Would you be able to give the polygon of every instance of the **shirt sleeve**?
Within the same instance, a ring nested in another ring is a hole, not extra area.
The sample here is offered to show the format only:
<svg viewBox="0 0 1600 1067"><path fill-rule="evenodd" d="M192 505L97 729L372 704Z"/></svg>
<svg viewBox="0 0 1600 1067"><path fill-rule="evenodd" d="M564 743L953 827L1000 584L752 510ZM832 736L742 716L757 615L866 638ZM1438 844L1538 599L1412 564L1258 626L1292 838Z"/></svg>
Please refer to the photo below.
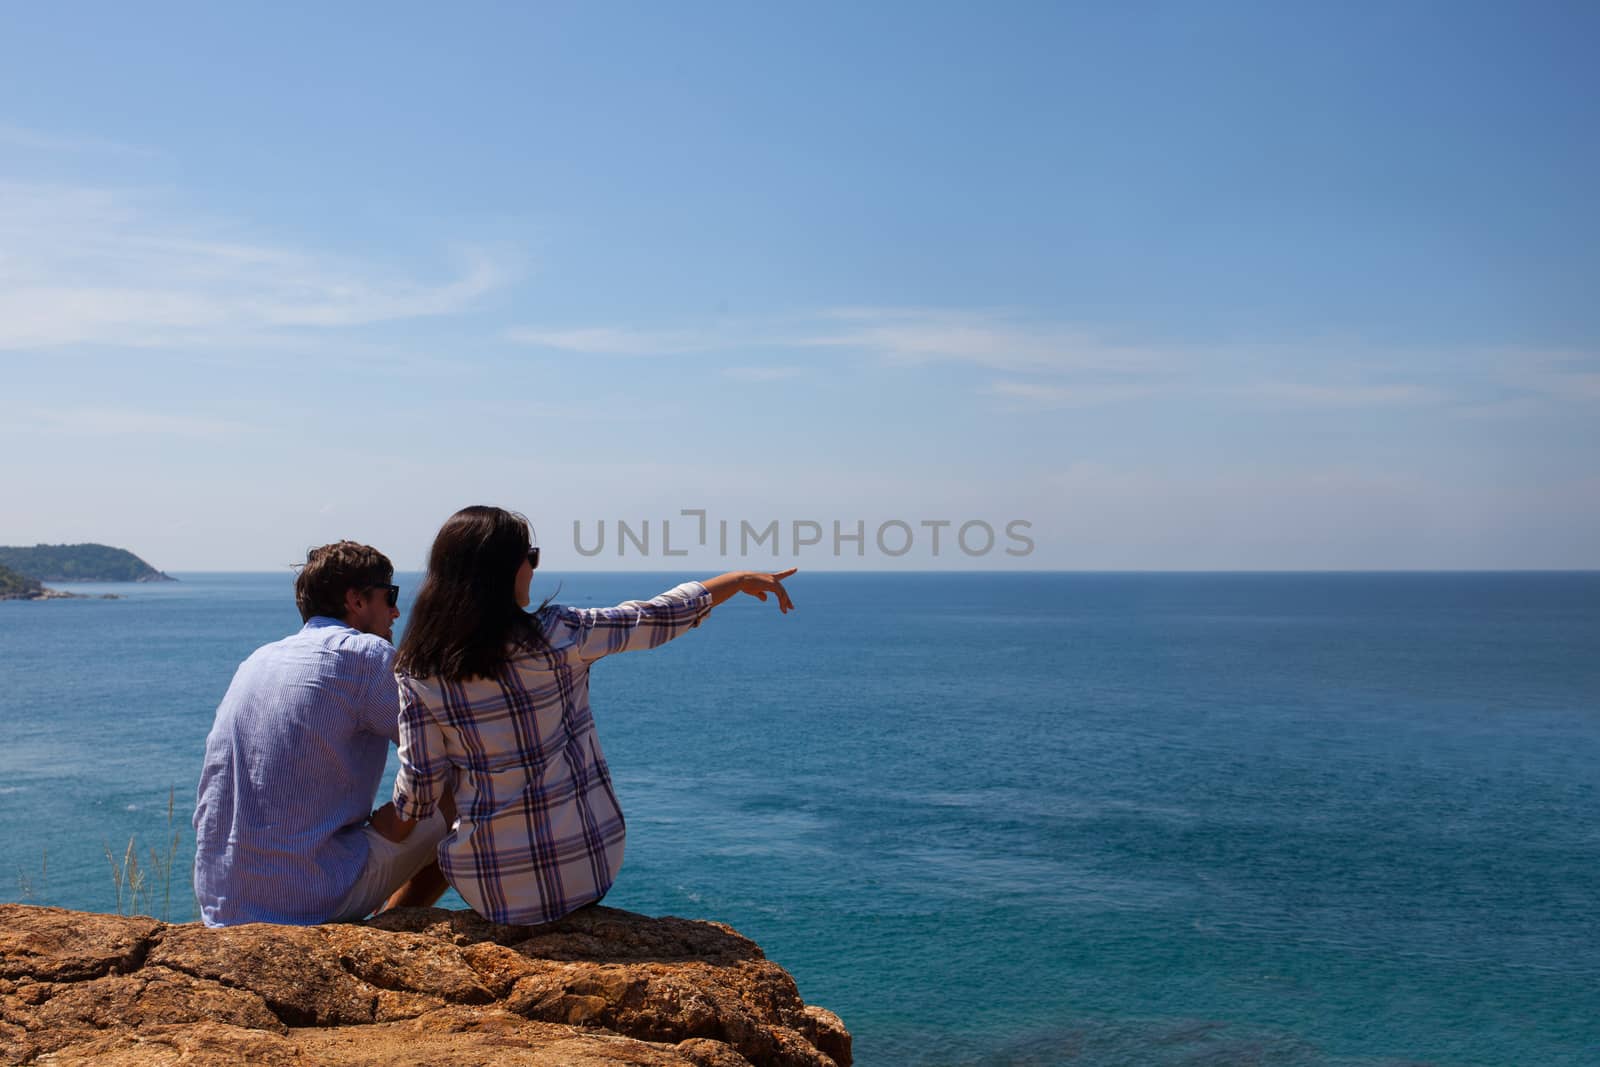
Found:
<svg viewBox="0 0 1600 1067"><path fill-rule="evenodd" d="M369 653L369 660L374 674L362 710L362 722L366 729L397 744L399 740L398 723L400 697L393 669L394 648L383 641L381 647Z"/></svg>
<svg viewBox="0 0 1600 1067"><path fill-rule="evenodd" d="M628 601L611 608L594 609L563 606L559 608L561 619L575 631L578 653L583 660L592 661L614 653L655 648L699 625L711 610L711 594L701 582L691 580L646 601Z"/></svg>
<svg viewBox="0 0 1600 1067"><path fill-rule="evenodd" d="M393 799L397 814L403 819L418 820L431 814L436 808L440 794L449 782L451 770L446 754L443 733L414 689L404 677L399 677L398 746L399 766L394 783Z"/></svg>

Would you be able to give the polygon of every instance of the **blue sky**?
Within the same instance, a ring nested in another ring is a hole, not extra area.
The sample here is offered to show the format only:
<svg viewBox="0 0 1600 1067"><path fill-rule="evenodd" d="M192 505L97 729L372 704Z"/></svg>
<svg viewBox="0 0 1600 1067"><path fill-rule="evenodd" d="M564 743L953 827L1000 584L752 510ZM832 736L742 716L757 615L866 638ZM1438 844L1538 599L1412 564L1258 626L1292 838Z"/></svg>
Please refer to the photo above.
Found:
<svg viewBox="0 0 1600 1067"><path fill-rule="evenodd" d="M465 503L494 502L529 513L556 569L724 569L743 566L1157 569L1600 567L1600 210L1600 76L1591 60L1600 11L1590 4L1129 4L964 5L312 6L26 6L10 11L0 46L0 450L0 544L92 540L126 545L165 569L272 569L338 536L370 541L413 570L442 519ZM674 546L695 523L682 510L781 530L780 553L659 555L660 522L672 520ZM867 531L864 554L792 544L796 519ZM655 529L654 556L616 555L616 519ZM988 554L952 550L949 531L974 521L1000 533ZM913 532L908 553L881 552L874 532L896 519ZM612 527L607 553L574 552L573 523L591 545L600 519ZM1005 523L1026 520L1031 553L1006 556ZM925 521L951 521L936 558Z"/></svg>

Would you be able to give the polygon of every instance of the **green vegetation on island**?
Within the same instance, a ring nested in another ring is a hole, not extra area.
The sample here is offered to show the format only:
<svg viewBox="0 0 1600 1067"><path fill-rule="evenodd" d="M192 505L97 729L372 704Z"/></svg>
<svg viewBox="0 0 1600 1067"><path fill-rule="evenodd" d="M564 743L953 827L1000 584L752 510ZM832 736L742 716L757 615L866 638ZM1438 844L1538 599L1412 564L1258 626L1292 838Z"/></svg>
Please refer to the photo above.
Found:
<svg viewBox="0 0 1600 1067"><path fill-rule="evenodd" d="M140 582L174 580L127 550L100 544L87 543L74 545L37 545L30 547L0 546L0 567L40 582L58 581L75 582L103 581Z"/></svg>
<svg viewBox="0 0 1600 1067"><path fill-rule="evenodd" d="M0 600L9 599L31 599L37 597L43 590L39 581L17 573L0 564Z"/></svg>

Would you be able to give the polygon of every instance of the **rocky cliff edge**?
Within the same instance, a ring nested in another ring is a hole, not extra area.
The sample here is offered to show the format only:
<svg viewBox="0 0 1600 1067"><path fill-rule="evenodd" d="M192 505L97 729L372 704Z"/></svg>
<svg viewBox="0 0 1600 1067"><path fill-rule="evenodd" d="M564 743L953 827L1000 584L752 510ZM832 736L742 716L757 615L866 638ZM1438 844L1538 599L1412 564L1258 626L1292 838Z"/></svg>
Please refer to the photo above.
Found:
<svg viewBox="0 0 1600 1067"><path fill-rule="evenodd" d="M401 908L363 924L290 927L259 924L223 929L20 905L0 905L0 1063L129 1065L239 1063L269 1065L462 1065L774 1067L849 1067L852 1039L833 1012L803 1003L791 975L763 956L760 947L725 925L591 907L542 927L499 927L469 912Z"/></svg>

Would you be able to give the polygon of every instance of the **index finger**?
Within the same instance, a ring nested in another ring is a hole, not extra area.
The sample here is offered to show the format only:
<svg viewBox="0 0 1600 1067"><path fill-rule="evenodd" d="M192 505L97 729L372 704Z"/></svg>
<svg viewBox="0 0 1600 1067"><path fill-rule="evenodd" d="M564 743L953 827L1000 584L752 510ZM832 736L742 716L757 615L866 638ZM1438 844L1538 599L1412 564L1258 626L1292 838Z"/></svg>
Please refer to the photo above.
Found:
<svg viewBox="0 0 1600 1067"><path fill-rule="evenodd" d="M774 585L781 611L785 614L794 607L792 600L786 590L780 582L774 581Z"/></svg>

